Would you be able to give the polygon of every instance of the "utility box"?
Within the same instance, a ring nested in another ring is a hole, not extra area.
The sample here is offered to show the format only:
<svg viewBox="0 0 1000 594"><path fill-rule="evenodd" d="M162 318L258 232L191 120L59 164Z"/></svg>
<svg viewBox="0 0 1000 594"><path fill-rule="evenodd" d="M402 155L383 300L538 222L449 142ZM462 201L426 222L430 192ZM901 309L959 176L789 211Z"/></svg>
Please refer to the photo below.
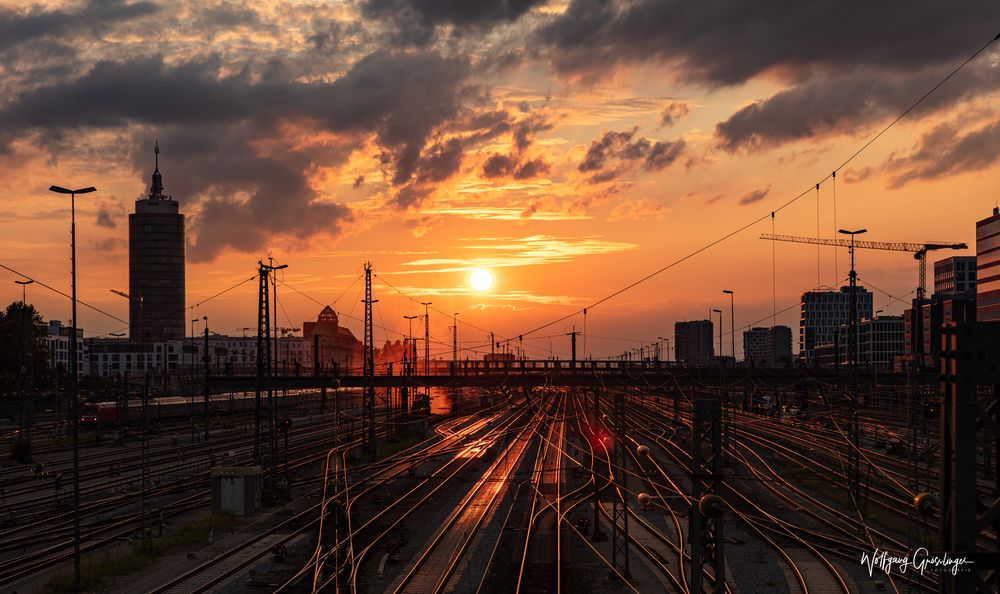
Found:
<svg viewBox="0 0 1000 594"><path fill-rule="evenodd" d="M228 513L238 516L252 516L261 505L261 469L258 465L248 467L218 467L212 470L211 476L212 482L212 512L216 515Z"/></svg>

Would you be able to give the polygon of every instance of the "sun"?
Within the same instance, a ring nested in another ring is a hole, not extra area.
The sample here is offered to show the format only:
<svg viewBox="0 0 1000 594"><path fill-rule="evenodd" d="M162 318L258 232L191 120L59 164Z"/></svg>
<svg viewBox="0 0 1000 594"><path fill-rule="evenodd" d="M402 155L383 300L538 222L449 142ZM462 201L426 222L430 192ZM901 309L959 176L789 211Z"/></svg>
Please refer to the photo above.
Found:
<svg viewBox="0 0 1000 594"><path fill-rule="evenodd" d="M476 291L486 291L493 285L493 278L489 271L481 269L475 269L472 273L469 279L470 284Z"/></svg>

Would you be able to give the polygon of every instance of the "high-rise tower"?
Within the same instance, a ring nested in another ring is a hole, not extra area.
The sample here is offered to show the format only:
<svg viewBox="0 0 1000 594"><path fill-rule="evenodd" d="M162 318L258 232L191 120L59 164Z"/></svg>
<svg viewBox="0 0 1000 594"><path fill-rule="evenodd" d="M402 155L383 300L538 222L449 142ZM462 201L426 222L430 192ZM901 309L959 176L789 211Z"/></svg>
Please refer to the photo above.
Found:
<svg viewBox="0 0 1000 594"><path fill-rule="evenodd" d="M136 200L134 213L129 215L129 280L130 310L130 339L136 342L158 342L184 339L185 279L185 254L184 215L179 213L178 203L170 196L163 193L162 176L158 169L158 142L154 147L155 165L148 197Z"/></svg>

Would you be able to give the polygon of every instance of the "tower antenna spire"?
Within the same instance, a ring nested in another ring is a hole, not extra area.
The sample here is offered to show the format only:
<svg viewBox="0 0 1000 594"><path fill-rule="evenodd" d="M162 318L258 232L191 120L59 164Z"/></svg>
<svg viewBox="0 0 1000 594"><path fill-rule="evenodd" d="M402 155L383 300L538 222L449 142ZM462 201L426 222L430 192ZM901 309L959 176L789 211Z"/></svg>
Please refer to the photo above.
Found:
<svg viewBox="0 0 1000 594"><path fill-rule="evenodd" d="M158 139L154 143L154 161L155 165L153 174L152 175L152 182L149 193L149 199L169 199L169 196L165 196L163 193L163 187L162 176L158 169L158 158L160 151L158 144Z"/></svg>

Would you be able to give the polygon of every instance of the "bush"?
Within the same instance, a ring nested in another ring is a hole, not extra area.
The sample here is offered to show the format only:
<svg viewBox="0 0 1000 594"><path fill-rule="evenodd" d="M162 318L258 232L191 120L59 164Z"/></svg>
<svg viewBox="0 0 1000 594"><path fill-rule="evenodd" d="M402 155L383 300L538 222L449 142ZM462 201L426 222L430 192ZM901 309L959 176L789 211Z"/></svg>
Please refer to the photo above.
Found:
<svg viewBox="0 0 1000 594"><path fill-rule="evenodd" d="M32 461L30 440L23 438L17 438L12 443L10 457L19 463L26 464L30 463Z"/></svg>

